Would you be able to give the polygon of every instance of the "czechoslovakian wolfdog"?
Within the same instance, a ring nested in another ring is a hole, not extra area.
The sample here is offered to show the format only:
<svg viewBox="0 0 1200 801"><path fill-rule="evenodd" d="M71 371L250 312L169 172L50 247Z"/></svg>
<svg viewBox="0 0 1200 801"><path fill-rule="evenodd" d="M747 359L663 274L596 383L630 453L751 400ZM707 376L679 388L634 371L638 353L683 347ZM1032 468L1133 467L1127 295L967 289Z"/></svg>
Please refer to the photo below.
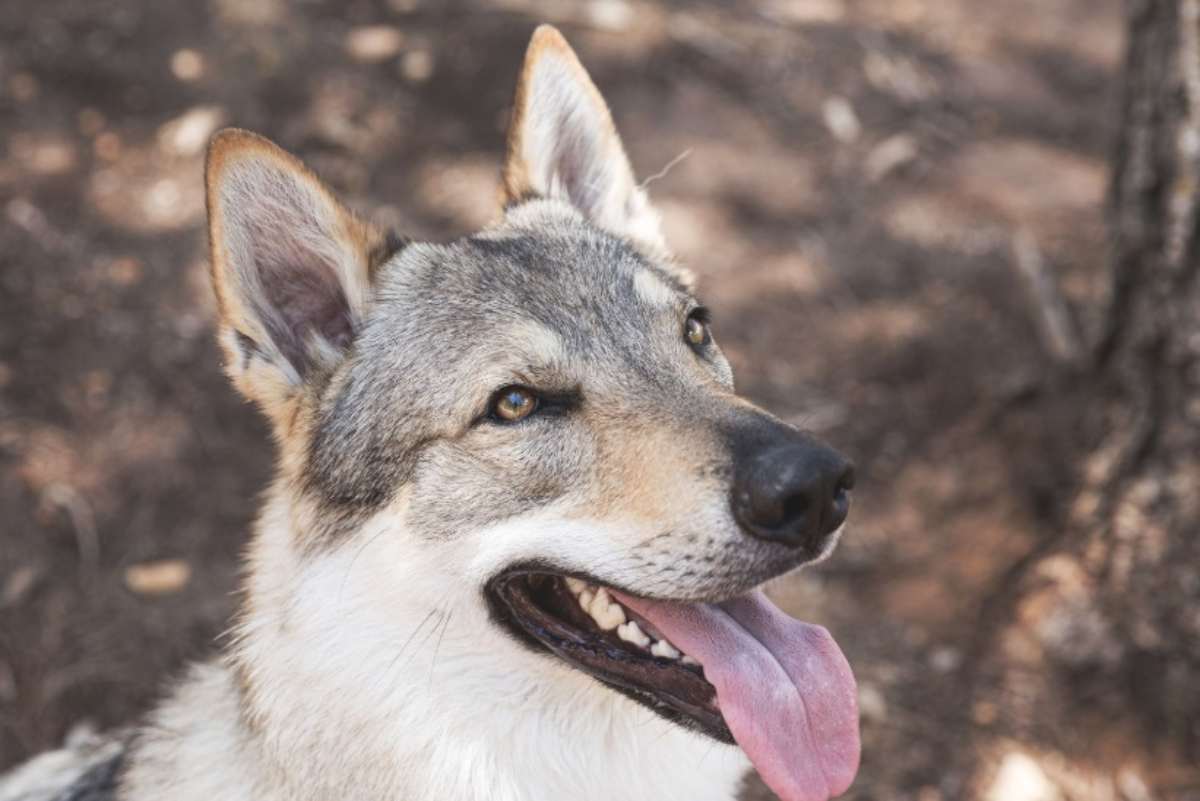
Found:
<svg viewBox="0 0 1200 801"><path fill-rule="evenodd" d="M503 219L478 234L444 245L408 242L355 217L296 159L255 134L226 129L210 145L206 172L213 279L220 310L220 339L233 383L271 419L280 459L249 552L243 598L230 645L219 659L195 666L136 730L44 755L0 781L0 798L208 801L586 801L734 799L749 763L784 801L820 801L848 789L860 759L855 689L849 666L826 630L787 618L758 588L763 582L831 552L848 511L853 469L838 453L739 397L687 272L672 261L601 96L559 32L544 26L534 34L518 83L503 175Z"/></svg>

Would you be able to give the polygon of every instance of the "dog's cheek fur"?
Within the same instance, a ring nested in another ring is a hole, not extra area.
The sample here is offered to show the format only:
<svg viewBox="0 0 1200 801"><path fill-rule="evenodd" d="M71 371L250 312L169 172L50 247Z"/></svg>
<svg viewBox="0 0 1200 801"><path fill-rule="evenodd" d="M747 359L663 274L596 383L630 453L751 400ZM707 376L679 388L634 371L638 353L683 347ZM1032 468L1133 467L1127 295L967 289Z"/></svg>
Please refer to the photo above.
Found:
<svg viewBox="0 0 1200 801"><path fill-rule="evenodd" d="M431 444L417 464L409 488L408 527L425 538L452 539L551 505L586 485L589 475L587 466L595 460L594 447L583 426L567 419L546 419L507 426L486 422L463 438Z"/></svg>

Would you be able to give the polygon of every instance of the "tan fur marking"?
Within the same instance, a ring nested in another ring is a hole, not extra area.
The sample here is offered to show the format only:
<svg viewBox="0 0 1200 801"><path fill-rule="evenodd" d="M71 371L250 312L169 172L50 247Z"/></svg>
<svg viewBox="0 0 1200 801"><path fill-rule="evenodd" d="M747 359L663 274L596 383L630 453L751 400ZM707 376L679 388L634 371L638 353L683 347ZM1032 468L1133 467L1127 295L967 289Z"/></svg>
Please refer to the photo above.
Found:
<svg viewBox="0 0 1200 801"><path fill-rule="evenodd" d="M674 521L685 521L697 503L695 466L717 460L722 456L722 449L707 433L707 429L680 429L661 423L613 426L611 422L597 421L591 424L602 440L596 462L604 468L585 507L586 512L599 518L635 519L668 526Z"/></svg>

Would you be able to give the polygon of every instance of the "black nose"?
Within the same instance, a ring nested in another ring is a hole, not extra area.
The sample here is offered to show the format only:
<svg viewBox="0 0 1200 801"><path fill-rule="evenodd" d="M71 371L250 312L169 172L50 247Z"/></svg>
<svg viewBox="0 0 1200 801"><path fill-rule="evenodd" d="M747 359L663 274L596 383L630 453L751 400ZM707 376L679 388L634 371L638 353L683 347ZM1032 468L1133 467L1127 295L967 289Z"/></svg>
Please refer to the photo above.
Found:
<svg viewBox="0 0 1200 801"><path fill-rule="evenodd" d="M850 506L850 491L855 483L854 467L836 451L809 437L795 435L743 457L735 467L732 506L736 518L745 531L755 537L793 547L804 547L815 552L820 550L828 536L845 521Z"/></svg>

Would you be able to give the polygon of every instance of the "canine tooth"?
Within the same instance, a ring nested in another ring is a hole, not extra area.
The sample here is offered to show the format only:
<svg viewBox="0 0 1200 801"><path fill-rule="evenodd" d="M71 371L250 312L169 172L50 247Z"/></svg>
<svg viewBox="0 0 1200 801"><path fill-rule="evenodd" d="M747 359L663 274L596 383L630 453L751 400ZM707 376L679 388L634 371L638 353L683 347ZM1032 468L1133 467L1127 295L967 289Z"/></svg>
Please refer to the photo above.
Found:
<svg viewBox="0 0 1200 801"><path fill-rule="evenodd" d="M680 652L671 644L665 640L657 640L650 649L652 655L674 660L680 658Z"/></svg>
<svg viewBox="0 0 1200 801"><path fill-rule="evenodd" d="M626 617L623 610L619 605L613 604L608 607L604 616L592 615L601 629L605 631L610 631L617 628L626 622Z"/></svg>
<svg viewBox="0 0 1200 801"><path fill-rule="evenodd" d="M681 660L680 660L683 664L695 666L699 666L700 664L698 661L689 655L683 653Z"/></svg>
<svg viewBox="0 0 1200 801"><path fill-rule="evenodd" d="M630 621L617 627L617 635L621 640L635 644L642 648L646 648L650 642L650 638L641 630L636 621Z"/></svg>
<svg viewBox="0 0 1200 801"><path fill-rule="evenodd" d="M610 597L606 588L600 587L595 591L589 611L593 613L607 609L611 601Z"/></svg>
<svg viewBox="0 0 1200 801"><path fill-rule="evenodd" d="M590 615L590 607L594 598L594 593L588 589L584 589L577 596L578 601L582 609Z"/></svg>
<svg viewBox="0 0 1200 801"><path fill-rule="evenodd" d="M565 577L565 582L571 593L577 596L586 588L587 584L582 580L572 577Z"/></svg>
<svg viewBox="0 0 1200 801"><path fill-rule="evenodd" d="M609 631L626 622L624 611L620 605L612 601L606 589L600 587L597 591L588 611L592 618L602 630Z"/></svg>

